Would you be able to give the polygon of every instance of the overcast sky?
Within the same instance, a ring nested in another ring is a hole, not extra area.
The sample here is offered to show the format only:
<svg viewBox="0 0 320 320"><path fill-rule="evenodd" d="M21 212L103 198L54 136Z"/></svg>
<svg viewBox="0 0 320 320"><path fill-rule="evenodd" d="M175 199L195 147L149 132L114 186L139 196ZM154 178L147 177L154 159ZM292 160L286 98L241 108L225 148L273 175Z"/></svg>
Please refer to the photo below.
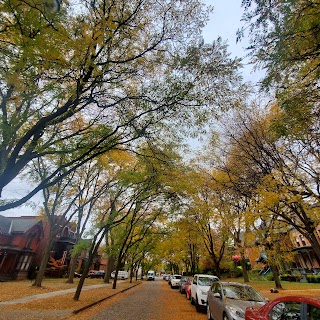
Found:
<svg viewBox="0 0 320 320"><path fill-rule="evenodd" d="M236 31L244 25L244 21L240 21L244 11L241 7L241 0L206 0L205 2L209 5L213 6L214 10L210 20L203 33L205 41L210 43L219 36L228 44L231 57L239 57L244 58L248 52L244 49L250 44L246 38L237 43L236 40ZM245 81L250 81L254 83L258 82L261 78L264 72L260 71L253 72L252 67L248 62L248 59L244 59L244 66L242 73Z"/></svg>

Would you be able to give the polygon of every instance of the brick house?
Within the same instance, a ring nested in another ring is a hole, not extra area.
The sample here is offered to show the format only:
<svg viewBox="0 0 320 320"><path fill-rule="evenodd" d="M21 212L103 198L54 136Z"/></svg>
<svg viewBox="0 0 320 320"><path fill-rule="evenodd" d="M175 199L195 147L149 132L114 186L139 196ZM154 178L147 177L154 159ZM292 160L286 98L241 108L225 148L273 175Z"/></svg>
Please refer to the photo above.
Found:
<svg viewBox="0 0 320 320"><path fill-rule="evenodd" d="M0 215L0 280L8 280L23 279L27 278L30 270L40 266L44 251L49 237L50 227L48 223L40 220L40 217L33 216L13 217L5 217ZM58 224L61 224L60 232L56 237L52 249L51 256L55 259L62 259L63 264L69 265L70 259L70 252L76 241L75 229L71 223L66 223L65 219Z"/></svg>
<svg viewBox="0 0 320 320"><path fill-rule="evenodd" d="M292 269L293 273L295 271L302 274L316 274L320 273L320 262L313 248L308 240L301 234L297 230L293 230L290 235L292 243L294 247L293 252L295 252L295 261L291 269ZM319 224L316 230L319 240L320 238L320 225Z"/></svg>
<svg viewBox="0 0 320 320"><path fill-rule="evenodd" d="M28 216L24 217L16 217L8 218L0 215L0 279L3 280L28 278L27 277L31 266L34 261L41 239L43 239L43 223L36 217L32 217Z"/></svg>

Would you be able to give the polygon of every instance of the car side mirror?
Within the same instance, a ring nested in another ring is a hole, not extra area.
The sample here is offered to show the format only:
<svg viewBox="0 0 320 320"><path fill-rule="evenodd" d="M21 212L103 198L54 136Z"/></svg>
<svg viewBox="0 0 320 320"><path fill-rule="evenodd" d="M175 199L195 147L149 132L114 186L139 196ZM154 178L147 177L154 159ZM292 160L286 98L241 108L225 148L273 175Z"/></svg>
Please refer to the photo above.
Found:
<svg viewBox="0 0 320 320"><path fill-rule="evenodd" d="M214 295L212 295L216 298L222 299L221 298L221 297L220 293L214 293Z"/></svg>

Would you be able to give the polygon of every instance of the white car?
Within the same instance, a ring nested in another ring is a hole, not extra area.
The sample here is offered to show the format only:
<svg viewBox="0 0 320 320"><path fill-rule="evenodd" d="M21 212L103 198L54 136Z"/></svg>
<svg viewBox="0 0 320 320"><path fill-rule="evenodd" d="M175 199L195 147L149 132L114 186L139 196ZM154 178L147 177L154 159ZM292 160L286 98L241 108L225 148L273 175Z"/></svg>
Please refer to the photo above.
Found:
<svg viewBox="0 0 320 320"><path fill-rule="evenodd" d="M171 288L175 288L179 287L179 286L181 279L181 275L178 275L174 274L173 276L172 274L171 281Z"/></svg>
<svg viewBox="0 0 320 320"><path fill-rule="evenodd" d="M210 287L214 282L219 281L219 278L215 276L211 275L201 274L195 274L191 284L191 304L195 305L198 312L201 312L202 310L206 310L207 300L207 294Z"/></svg>
<svg viewBox="0 0 320 320"><path fill-rule="evenodd" d="M149 280L154 281L155 279L155 271L151 270L149 270L147 274L147 278L148 282Z"/></svg>
<svg viewBox="0 0 320 320"><path fill-rule="evenodd" d="M119 279L123 280L128 279L129 275L128 271L119 270L118 273L118 278L117 276L118 281ZM114 278L116 273L116 271L113 271L111 274L111 278Z"/></svg>

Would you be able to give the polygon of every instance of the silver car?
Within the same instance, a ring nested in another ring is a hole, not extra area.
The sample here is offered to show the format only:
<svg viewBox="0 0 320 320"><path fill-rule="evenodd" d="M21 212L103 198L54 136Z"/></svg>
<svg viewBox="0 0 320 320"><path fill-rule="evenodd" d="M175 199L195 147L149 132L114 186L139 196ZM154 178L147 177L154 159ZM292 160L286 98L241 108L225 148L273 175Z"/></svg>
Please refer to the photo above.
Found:
<svg viewBox="0 0 320 320"><path fill-rule="evenodd" d="M256 290L249 285L235 282L222 282L220 281L212 284L208 292L207 299L207 316L209 320L241 320L245 318L245 311L247 307L260 307L266 303L267 299L263 298Z"/></svg>

